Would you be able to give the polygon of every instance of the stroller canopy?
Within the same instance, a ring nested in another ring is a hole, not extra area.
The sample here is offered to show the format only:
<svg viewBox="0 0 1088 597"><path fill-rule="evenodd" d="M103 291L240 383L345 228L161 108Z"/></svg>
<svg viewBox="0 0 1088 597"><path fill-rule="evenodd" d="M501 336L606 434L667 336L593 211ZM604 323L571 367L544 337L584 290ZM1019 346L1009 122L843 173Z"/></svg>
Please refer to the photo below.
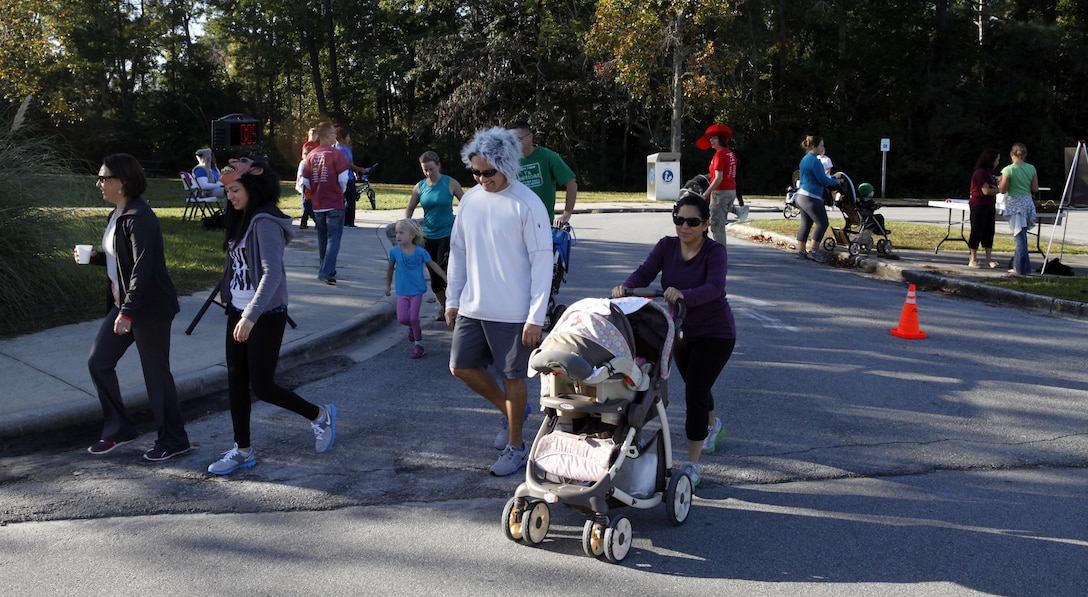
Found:
<svg viewBox="0 0 1088 597"><path fill-rule="evenodd" d="M553 329L547 340L578 348L591 364L597 365L614 357L640 359L658 363L662 379L667 379L670 370L669 363L674 336L673 322L663 305L641 297L629 297L617 299L586 298L570 305Z"/></svg>

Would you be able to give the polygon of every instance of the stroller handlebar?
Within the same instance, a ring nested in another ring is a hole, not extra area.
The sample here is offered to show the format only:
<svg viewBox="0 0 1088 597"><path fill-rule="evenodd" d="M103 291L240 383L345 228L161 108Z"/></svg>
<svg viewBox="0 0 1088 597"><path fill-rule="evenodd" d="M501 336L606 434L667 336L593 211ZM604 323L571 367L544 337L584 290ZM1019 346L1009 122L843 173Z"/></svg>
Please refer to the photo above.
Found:
<svg viewBox="0 0 1088 597"><path fill-rule="evenodd" d="M664 291L660 289L648 288L625 288L624 292L625 296L629 296L649 298L662 298L664 295ZM682 337L681 325L686 314L686 304L683 299L675 301L673 312L674 322L678 337Z"/></svg>

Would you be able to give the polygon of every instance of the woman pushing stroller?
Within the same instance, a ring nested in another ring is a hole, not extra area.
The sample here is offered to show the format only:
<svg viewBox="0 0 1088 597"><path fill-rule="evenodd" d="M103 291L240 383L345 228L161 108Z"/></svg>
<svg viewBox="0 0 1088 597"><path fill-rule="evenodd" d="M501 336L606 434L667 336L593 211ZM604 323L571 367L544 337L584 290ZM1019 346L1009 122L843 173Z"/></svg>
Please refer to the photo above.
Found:
<svg viewBox="0 0 1088 597"><path fill-rule="evenodd" d="M822 137L808 135L801 145L806 152L799 165L799 184L795 197L796 206L801 210L801 221L797 235L798 257L810 259L822 263L827 260L819 251L820 244L829 224L823 197L825 187L838 185L842 178L828 175L819 157L824 154L824 141ZM807 239L814 223L815 229L811 241Z"/></svg>
<svg viewBox="0 0 1088 597"><path fill-rule="evenodd" d="M723 424L716 414L712 388L734 349L736 338L734 318L726 294L726 282L728 263L726 247L708 237L709 206L699 195L689 194L678 200L671 211L677 236L667 236L659 240L645 261L623 283L612 290L613 298L627 296L628 289L647 287L660 273L664 299L672 304L683 299L688 310L682 324L682 337L673 348L676 367L684 381L687 417L685 426L689 461L682 467L691 479L693 487L699 485L701 474L700 453L712 454L724 434Z"/></svg>

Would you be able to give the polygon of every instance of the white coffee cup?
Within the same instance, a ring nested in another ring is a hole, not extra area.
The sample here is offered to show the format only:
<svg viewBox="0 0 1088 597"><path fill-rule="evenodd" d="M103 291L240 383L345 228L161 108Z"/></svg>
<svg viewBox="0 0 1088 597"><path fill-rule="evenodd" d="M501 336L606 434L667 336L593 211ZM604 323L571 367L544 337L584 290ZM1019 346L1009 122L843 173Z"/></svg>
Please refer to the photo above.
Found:
<svg viewBox="0 0 1088 597"><path fill-rule="evenodd" d="M84 244L80 244L75 246L77 258L79 264L89 264L92 250L93 249L92 245Z"/></svg>

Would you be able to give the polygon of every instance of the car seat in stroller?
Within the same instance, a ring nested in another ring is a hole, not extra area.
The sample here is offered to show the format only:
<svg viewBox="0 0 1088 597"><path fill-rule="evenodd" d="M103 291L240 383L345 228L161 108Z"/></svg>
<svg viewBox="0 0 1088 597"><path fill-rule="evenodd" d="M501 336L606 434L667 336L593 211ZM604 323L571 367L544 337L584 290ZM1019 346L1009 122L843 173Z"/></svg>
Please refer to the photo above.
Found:
<svg viewBox="0 0 1088 597"><path fill-rule="evenodd" d="M828 251L833 251L836 246L846 246L851 255L856 256L862 253L869 253L874 246L873 236L883 237L876 241L875 246L879 254L891 254L892 244L888 236L892 232L886 227L883 215L875 213L883 206L872 198L872 186L865 182L861 187L868 187L865 193L860 193L846 174L839 172L843 179L837 187L833 187L836 193L835 205L842 212L845 223L842 228L831 227L831 235L824 238L822 247Z"/></svg>
<svg viewBox="0 0 1088 597"><path fill-rule="evenodd" d="M507 537L533 546L545 540L550 519L549 504L563 503L588 516L582 532L582 550L588 555L619 563L626 555L631 545L631 524L625 516L609 517L611 507L625 506L646 509L665 503L668 520L675 525L682 524L690 511L692 489L687 473L672 470L672 451L666 408L670 357L676 326L665 306L643 298L633 297L617 299L585 299L572 303L530 359L531 375L542 375L541 407L545 417L529 451L525 479L503 509L502 526Z"/></svg>

